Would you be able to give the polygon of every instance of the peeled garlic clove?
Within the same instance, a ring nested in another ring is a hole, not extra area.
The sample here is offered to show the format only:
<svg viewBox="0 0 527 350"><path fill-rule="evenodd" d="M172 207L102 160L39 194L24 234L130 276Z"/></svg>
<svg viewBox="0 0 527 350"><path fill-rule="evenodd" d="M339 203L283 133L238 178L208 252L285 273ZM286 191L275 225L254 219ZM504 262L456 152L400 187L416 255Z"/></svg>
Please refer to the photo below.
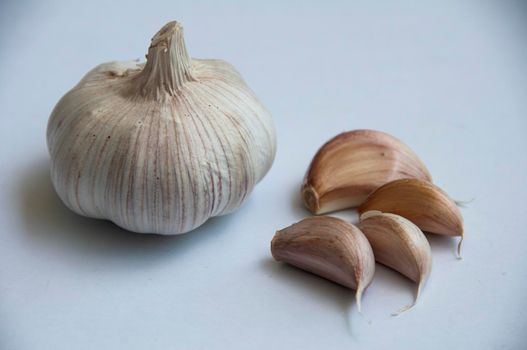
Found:
<svg viewBox="0 0 527 350"><path fill-rule="evenodd" d="M399 140L388 134L379 131L369 130L356 130L337 135L321 147L313 159L306 174L302 187L302 195L305 206L314 214L319 214L360 205L367 197L374 190L387 182L402 178L416 178L431 181L431 177L427 169L414 152Z"/></svg>
<svg viewBox="0 0 527 350"><path fill-rule="evenodd" d="M401 215L414 223L423 231L437 234L453 236L462 236L458 246L458 255L460 254L461 244L463 236L463 221L461 213L455 202L442 190L435 185L429 182L416 179L401 179L383 185L370 195L366 201L358 208L359 214L372 210L376 210Z"/></svg>
<svg viewBox="0 0 527 350"><path fill-rule="evenodd" d="M381 211L368 211L361 215L359 227L367 238L372 247L376 261L381 263L399 272L418 284L415 298L413 304L402 309L400 312L405 311L414 306L418 299L422 288L430 274L432 263L431 249L429 243L421 230L414 224L410 221L398 215L379 212Z"/></svg>
<svg viewBox="0 0 527 350"><path fill-rule="evenodd" d="M355 296L359 312L361 308L361 295L371 282L374 274L375 264L372 248L363 233L353 225L337 218L320 216L307 218L282 230L277 231L271 243L271 251L275 260L282 261L357 291Z"/></svg>
<svg viewBox="0 0 527 350"><path fill-rule="evenodd" d="M131 231L146 233L175 234L187 232L203 224L208 218L232 212L242 204L254 187L265 175L273 163L276 146L274 126L270 115L231 65L221 60L193 59L188 55L183 38L183 28L176 22L169 22L153 37L148 52L146 64L135 62L113 62L100 65L91 71L56 104L48 123L47 140L51 161L51 178L56 191L64 203L75 212L88 217L108 219Z"/></svg>

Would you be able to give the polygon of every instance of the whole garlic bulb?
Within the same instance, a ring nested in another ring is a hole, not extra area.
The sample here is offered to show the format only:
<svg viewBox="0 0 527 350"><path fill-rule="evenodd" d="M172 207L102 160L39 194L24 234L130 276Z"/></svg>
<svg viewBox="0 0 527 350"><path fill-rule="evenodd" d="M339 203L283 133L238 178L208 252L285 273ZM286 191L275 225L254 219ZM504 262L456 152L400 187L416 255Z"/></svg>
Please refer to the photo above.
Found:
<svg viewBox="0 0 527 350"><path fill-rule="evenodd" d="M175 234L187 232L203 224L208 218L231 212L240 206L256 184L269 170L274 159L276 147L274 126L270 115L231 65L221 60L190 59L185 47L182 27L176 22L169 22L153 38L144 64L133 61L105 63L94 68L70 91L58 102L50 117L47 132L47 140L51 161L51 177L56 191L64 203L76 213L89 217L107 219L128 230L144 233Z"/></svg>

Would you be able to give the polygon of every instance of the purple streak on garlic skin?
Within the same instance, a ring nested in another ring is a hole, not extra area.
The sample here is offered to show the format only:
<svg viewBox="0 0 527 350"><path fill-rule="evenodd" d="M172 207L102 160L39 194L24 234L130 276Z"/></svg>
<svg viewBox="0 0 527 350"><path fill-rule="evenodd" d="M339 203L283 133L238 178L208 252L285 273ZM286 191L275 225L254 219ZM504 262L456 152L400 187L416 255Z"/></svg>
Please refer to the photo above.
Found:
<svg viewBox="0 0 527 350"><path fill-rule="evenodd" d="M327 279L356 291L356 300L359 313L361 309L361 295L371 282L375 269L375 264L372 249L366 238L358 228L340 219L324 216L307 218L282 230L277 231L271 243L271 251L275 260L284 262Z"/></svg>

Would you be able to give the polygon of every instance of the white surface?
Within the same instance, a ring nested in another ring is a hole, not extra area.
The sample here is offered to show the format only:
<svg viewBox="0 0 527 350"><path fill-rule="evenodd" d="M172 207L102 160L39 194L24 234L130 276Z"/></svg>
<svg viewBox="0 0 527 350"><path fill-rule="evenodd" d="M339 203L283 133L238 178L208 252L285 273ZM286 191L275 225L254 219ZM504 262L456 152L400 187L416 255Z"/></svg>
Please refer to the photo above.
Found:
<svg viewBox="0 0 527 350"><path fill-rule="evenodd" d="M76 3L0 4L0 138L0 349L332 349L518 349L527 339L526 298L527 268L527 185L527 10L524 2L441 2L425 5L410 1L395 5L387 2L333 2L326 4L275 1L250 4L194 2L188 3L140 1L121 5L87 1ZM140 236L126 232L109 223L79 217L65 208L54 193L49 180L45 132L47 119L54 105L88 70L105 60L143 58L151 37L169 18L182 21L192 57L223 58L234 64L275 117L279 140L276 163L239 212L214 219L195 232L174 238ZM389 314L412 300L413 285L392 271L380 267L363 300L363 317L356 312L351 291L271 260L268 245L275 231L308 215L299 202L298 189L306 167L318 146L338 132L356 128L374 128L392 133L413 148L427 164L436 182L458 200L474 199L463 212L467 228L462 261L454 259L455 240L431 238L435 266L417 308L396 318Z"/></svg>

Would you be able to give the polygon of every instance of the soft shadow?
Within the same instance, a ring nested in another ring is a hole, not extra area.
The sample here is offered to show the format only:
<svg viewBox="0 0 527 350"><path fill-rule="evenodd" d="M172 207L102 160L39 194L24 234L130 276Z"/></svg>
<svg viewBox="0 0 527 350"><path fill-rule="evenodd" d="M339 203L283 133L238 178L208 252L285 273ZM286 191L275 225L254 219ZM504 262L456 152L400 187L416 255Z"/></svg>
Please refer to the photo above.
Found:
<svg viewBox="0 0 527 350"><path fill-rule="evenodd" d="M446 251L452 255L453 259L457 260L457 248L460 237L455 237L436 234L426 233L425 234L428 240L432 249L432 252L437 251L445 252ZM463 252L461 250L461 255Z"/></svg>
<svg viewBox="0 0 527 350"><path fill-rule="evenodd" d="M100 259L121 260L126 263L142 265L172 256L179 256L196 249L197 245L204 240L213 238L215 233L224 231L233 215L225 216L211 219L190 234L171 236L136 234L119 227L109 221L86 218L74 213L63 204L53 189L49 173L49 164L47 160L42 160L28 168L25 176L18 179L18 189L20 197L20 214L23 222L26 226L26 238L39 244L42 249L65 249L74 253Z"/></svg>
<svg viewBox="0 0 527 350"><path fill-rule="evenodd" d="M347 288L327 280L284 263L280 263L270 258L266 258L261 261L261 266L274 278L278 278L281 282L302 290L302 292L310 295L315 299L321 300L326 304L334 305L336 309L340 312L345 321L349 332L352 333L352 320L360 316L355 304L355 292Z"/></svg>
<svg viewBox="0 0 527 350"><path fill-rule="evenodd" d="M417 284L398 272L390 268L379 263L376 263L375 271L375 275L369 289L373 299L391 299L396 291L400 291L408 295L407 303L395 304L389 310L385 310L392 316L405 306L412 304L415 298L417 290ZM399 317L405 313L402 313L396 317ZM389 289L385 287L389 285ZM423 288L426 289L426 284ZM417 305L413 307L419 307Z"/></svg>
<svg viewBox="0 0 527 350"><path fill-rule="evenodd" d="M355 292L347 288L287 264L278 262L269 257L261 261L261 265L273 278L277 278L286 283L302 290L302 292L310 294L313 298L321 300L325 303L333 304L345 319L348 330L352 333L352 325L356 319L360 317L367 318L368 298L392 298L394 290L398 290L408 295L408 299L406 303L402 302L400 305L394 304L392 309L387 311L391 314L412 303L415 297L417 285L412 281L399 273L383 265L376 263L375 275L371 284L364 293L362 299L362 315L359 314L355 304ZM423 293L426 293L426 284ZM390 286L390 288L385 288L385 286Z"/></svg>
<svg viewBox="0 0 527 350"><path fill-rule="evenodd" d="M312 215L308 209L304 206L302 199L300 188L299 184L298 186L290 186L290 188L292 188L290 197L291 199L291 206L290 206L292 210L294 215L298 217L304 217Z"/></svg>

